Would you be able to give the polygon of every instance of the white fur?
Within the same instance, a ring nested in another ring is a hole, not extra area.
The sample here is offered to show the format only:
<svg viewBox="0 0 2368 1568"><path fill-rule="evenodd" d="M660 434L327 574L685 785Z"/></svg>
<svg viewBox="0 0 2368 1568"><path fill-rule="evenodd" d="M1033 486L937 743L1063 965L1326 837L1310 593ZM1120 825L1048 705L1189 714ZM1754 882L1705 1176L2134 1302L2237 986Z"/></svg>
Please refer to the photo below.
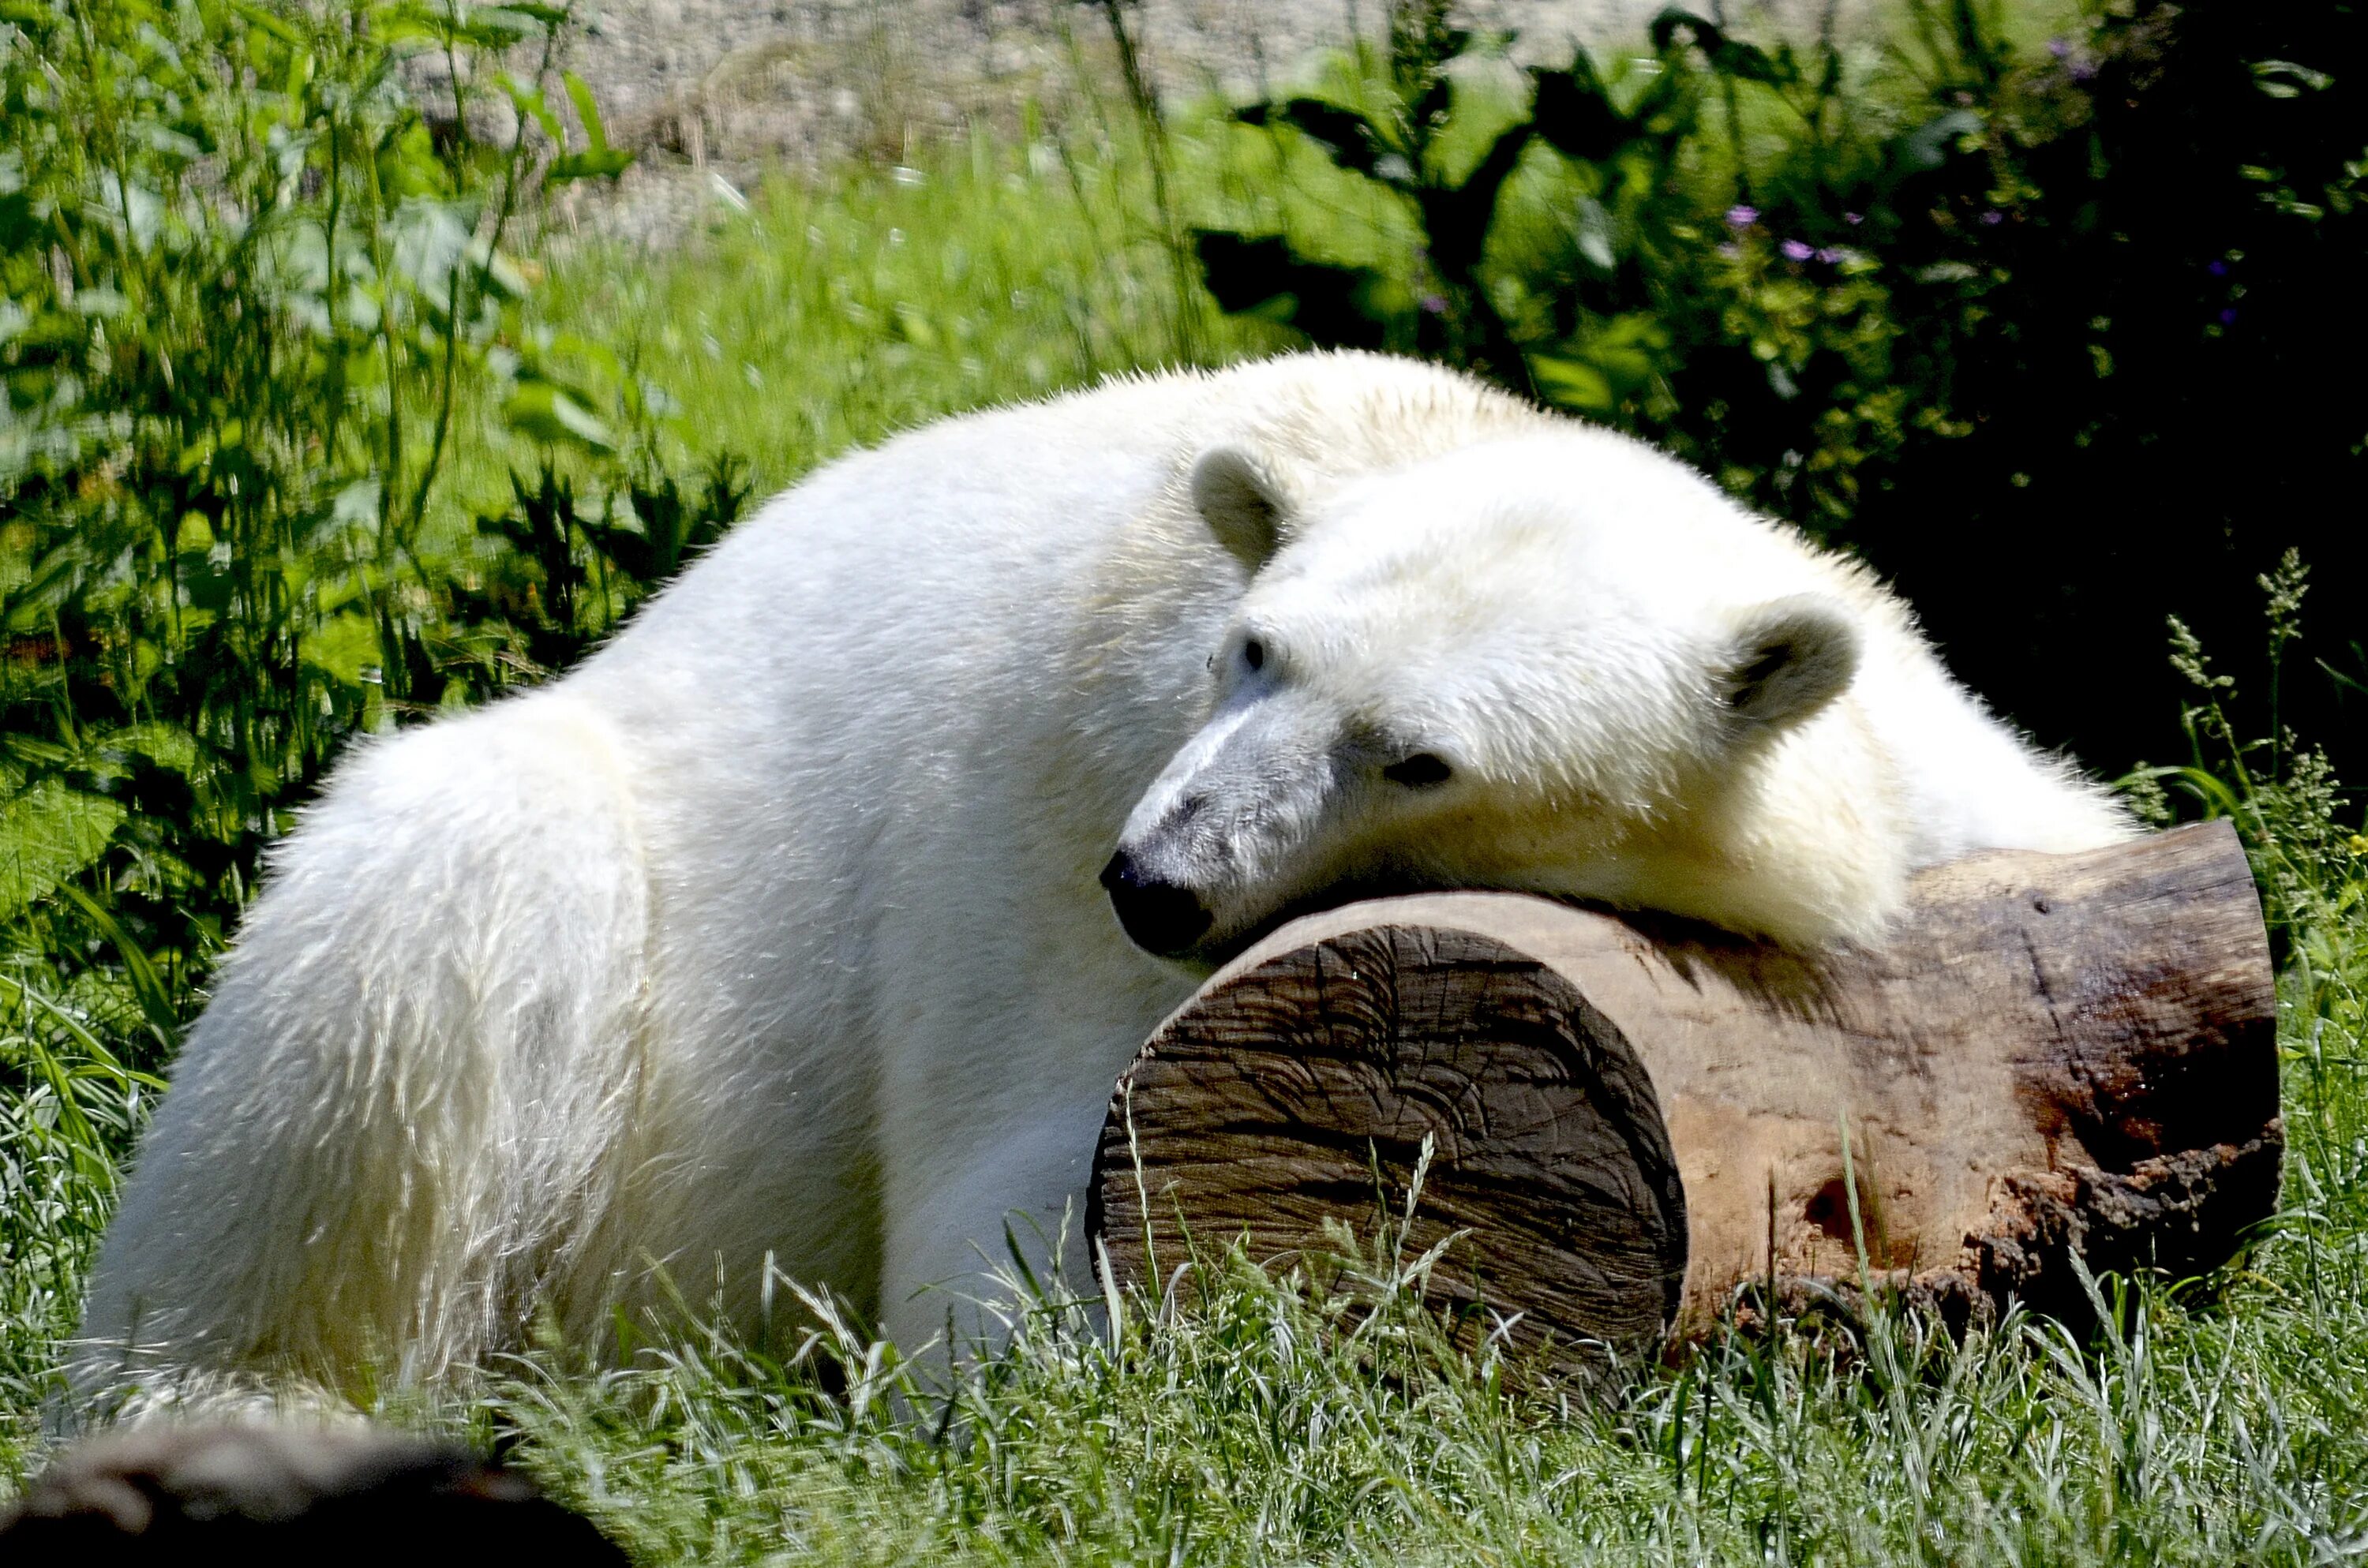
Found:
<svg viewBox="0 0 2368 1568"><path fill-rule="evenodd" d="M2100 796L2010 735L1948 677L1899 605L1860 569L1738 509L1694 474L1628 439L1540 415L1433 368L1360 356L1300 356L1211 374L1170 374L939 425L828 466L739 529L581 670L544 690L359 749L283 850L147 1137L92 1288L82 1380L268 1371L333 1378L372 1355L428 1378L521 1343L541 1313L589 1342L661 1266L688 1300L755 1320L762 1258L875 1312L905 1342L926 1339L988 1256L1014 1210L1053 1232L1078 1196L1112 1078L1195 976L1128 943L1095 879L1121 842L1214 912L1202 959L1324 888L1369 882L1520 887L1682 912L1797 944L1878 937L1913 869L1991 845L2071 849L2127 831ZM1419 750L1452 767L1446 783L1406 789L1379 771Z"/></svg>

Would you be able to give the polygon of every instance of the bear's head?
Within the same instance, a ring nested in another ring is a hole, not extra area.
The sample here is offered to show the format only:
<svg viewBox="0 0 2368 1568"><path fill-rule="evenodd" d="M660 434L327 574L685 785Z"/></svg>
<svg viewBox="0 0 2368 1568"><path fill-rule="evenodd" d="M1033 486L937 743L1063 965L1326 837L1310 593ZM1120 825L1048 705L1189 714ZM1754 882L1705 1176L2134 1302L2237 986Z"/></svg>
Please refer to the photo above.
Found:
<svg viewBox="0 0 2368 1568"><path fill-rule="evenodd" d="M1372 892L1453 888L1517 890L1666 910L1786 940L1817 941L1849 925L1849 915L1752 892L1752 863L1791 852L1763 820L1766 765L1833 709L1858 674L1871 614L1850 574L1796 537L1745 515L1684 467L1628 439L1573 427L1480 443L1388 472L1327 482L1248 443L1216 447L1190 467L1190 507L1247 574L1247 588L1208 654L1208 719L1135 804L1101 878L1128 936L1154 954L1202 961L1220 958L1292 912Z"/></svg>

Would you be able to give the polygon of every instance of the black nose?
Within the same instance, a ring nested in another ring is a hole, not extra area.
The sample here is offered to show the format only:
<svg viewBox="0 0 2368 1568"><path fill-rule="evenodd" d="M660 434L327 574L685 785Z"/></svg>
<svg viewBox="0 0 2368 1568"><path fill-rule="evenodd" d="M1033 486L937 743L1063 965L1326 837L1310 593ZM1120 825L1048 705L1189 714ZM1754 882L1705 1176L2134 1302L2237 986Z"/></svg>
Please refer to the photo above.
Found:
<svg viewBox="0 0 2368 1568"><path fill-rule="evenodd" d="M1104 868L1099 881L1109 892L1117 915L1130 938L1147 951L1170 958L1187 952L1208 929L1213 918L1190 889L1147 875L1129 853L1120 850Z"/></svg>

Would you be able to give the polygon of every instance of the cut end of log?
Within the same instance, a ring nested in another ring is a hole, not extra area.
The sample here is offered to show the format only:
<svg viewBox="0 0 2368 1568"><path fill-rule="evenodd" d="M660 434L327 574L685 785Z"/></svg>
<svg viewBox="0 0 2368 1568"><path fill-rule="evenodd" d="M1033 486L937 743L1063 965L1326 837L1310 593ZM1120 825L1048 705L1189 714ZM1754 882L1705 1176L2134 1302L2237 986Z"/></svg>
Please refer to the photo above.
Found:
<svg viewBox="0 0 2368 1568"><path fill-rule="evenodd" d="M1087 1222L1118 1281L1155 1288L1198 1246L1203 1258L1240 1241L1260 1264L1283 1265L1329 1253L1327 1221L1363 1235L1404 1203L1426 1138L1434 1152L1403 1246L1409 1256L1457 1236L1429 1284L1434 1301L1570 1368L1709 1326L1741 1291L1872 1279L1962 1320L2014 1301L2074 1315L2086 1299L2073 1257L2097 1271L2148 1267L2191 1274L2221 1263L2276 1205L2280 1159L2272 979L2260 911L2243 853L2226 824L2206 824L2081 855L1990 854L1925 874L1908 915L1881 949L1804 957L1712 934L1507 894L1430 894L1350 905L1287 926L1220 972L1154 1035L1118 1087L1098 1151Z"/></svg>
<svg viewBox="0 0 2368 1568"><path fill-rule="evenodd" d="M1484 1324L1509 1322L1517 1344L1604 1342L1630 1351L1656 1340L1679 1301L1686 1266L1685 1198L1649 1077L1619 1030L1553 969L1484 933L1386 922L1291 949L1213 985L1160 1031L1124 1080L1101 1140L1089 1222L1121 1278L1147 1279L1186 1256L1185 1238L1221 1249L1240 1238L1261 1263L1322 1253L1327 1218L1362 1233L1405 1200L1427 1140L1432 1159L1403 1249L1416 1256L1463 1231L1430 1282L1439 1305L1477 1311Z"/></svg>

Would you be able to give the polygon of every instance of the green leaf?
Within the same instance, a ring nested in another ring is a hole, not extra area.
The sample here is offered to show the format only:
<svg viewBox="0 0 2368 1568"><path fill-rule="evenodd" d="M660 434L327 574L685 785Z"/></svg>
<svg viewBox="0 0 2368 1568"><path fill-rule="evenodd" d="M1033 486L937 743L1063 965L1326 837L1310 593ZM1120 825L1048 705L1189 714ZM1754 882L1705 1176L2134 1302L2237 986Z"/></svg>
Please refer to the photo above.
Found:
<svg viewBox="0 0 2368 1568"><path fill-rule="evenodd" d="M349 688L359 688L363 683L363 673L371 666L381 665L388 656L381 645L377 619L367 611L325 617L320 625L307 631L302 640L302 655L306 663Z"/></svg>
<svg viewBox="0 0 2368 1568"><path fill-rule="evenodd" d="M96 744L103 749L142 755L156 766L186 777L198 764L197 742L186 728L160 721L143 721L104 734Z"/></svg>
<svg viewBox="0 0 2368 1568"><path fill-rule="evenodd" d="M286 21L264 6L241 1L232 7L235 13L252 27L288 45L296 46L302 43L300 36Z"/></svg>
<svg viewBox="0 0 2368 1568"><path fill-rule="evenodd" d="M632 165L636 156L632 152L618 149L609 149L597 153L589 152L565 154L553 160L545 176L548 184L558 185L586 178L605 178L618 176Z"/></svg>
<svg viewBox="0 0 2368 1568"><path fill-rule="evenodd" d="M1593 365L1578 358L1533 353L1527 357L1531 381L1541 395L1558 406L1597 413L1609 413L1616 407L1616 399L1611 380Z"/></svg>
<svg viewBox="0 0 2368 1568"><path fill-rule="evenodd" d="M0 809L0 921L11 920L102 857L127 812L114 801L78 792L57 779L45 779L22 791Z"/></svg>
<svg viewBox="0 0 2368 1568"><path fill-rule="evenodd" d="M43 556L25 582L9 591L0 602L0 623L9 631L21 634L33 631L50 617L79 586L79 573L89 563L83 540L71 537Z"/></svg>
<svg viewBox="0 0 2368 1568"><path fill-rule="evenodd" d="M908 302L898 301L894 308L890 322L896 335L922 348L933 348L939 345L939 335L923 310Z"/></svg>
<svg viewBox="0 0 2368 1568"><path fill-rule="evenodd" d="M550 106L546 96L538 85L504 73L498 79L517 109L523 115L531 117L556 145L564 149L566 140L563 125Z"/></svg>
<svg viewBox="0 0 2368 1568"><path fill-rule="evenodd" d="M450 31L458 39L487 50L501 51L524 40L535 31L538 24L535 19L507 8L487 8L461 13L465 19Z"/></svg>
<svg viewBox="0 0 2368 1568"><path fill-rule="evenodd" d="M1298 255L1281 236L1249 236L1228 231L1195 230L1192 236L1209 289L1222 308L1231 313L1253 315L1303 331L1319 347L1381 347L1387 342L1389 324L1412 307L1389 279L1372 269L1312 260Z"/></svg>
<svg viewBox="0 0 2368 1568"><path fill-rule="evenodd" d="M125 978L138 1005L159 1041L168 1044L178 1031L180 1020L168 991L148 954L129 935L107 909L78 888L67 884L57 890L115 946L124 967Z"/></svg>
<svg viewBox="0 0 2368 1568"><path fill-rule="evenodd" d="M2252 62L2251 70L2260 92L2274 97L2288 98L2297 97L2305 90L2322 91L2333 84L2333 77L2303 64L2283 60L2263 60Z"/></svg>
<svg viewBox="0 0 2368 1568"><path fill-rule="evenodd" d="M420 40L442 42L444 31L410 6L388 6L371 13L371 34L381 43L395 45Z"/></svg>
<svg viewBox="0 0 2368 1568"><path fill-rule="evenodd" d="M514 429L534 440L555 445L574 445L601 455L614 450L614 437L608 426L587 407L562 389L546 381L532 381L520 385L503 406L505 421Z"/></svg>
<svg viewBox="0 0 2368 1568"><path fill-rule="evenodd" d="M1649 32L1656 51L1667 54L1680 28L1689 32L1695 46L1701 50L1715 73L1734 78L1780 85L1790 85L1798 79L1798 70L1788 51L1774 58L1755 46L1729 37L1722 27L1679 6L1667 6L1656 17Z"/></svg>
<svg viewBox="0 0 2368 1568"><path fill-rule="evenodd" d="M612 177L621 173L634 161L634 153L609 146L595 97L582 78L573 72L564 73L563 80L585 133L587 145L583 153L563 154L554 161L545 176L553 185L587 177Z"/></svg>
<svg viewBox="0 0 2368 1568"><path fill-rule="evenodd" d="M1286 125L1320 145L1338 167L1372 178L1383 178L1376 170L1383 154L1397 151L1381 128L1358 112L1309 97L1298 97L1279 105L1258 103L1236 111L1235 119L1251 126ZM1404 185L1403 177L1387 182Z"/></svg>
<svg viewBox="0 0 2368 1568"><path fill-rule="evenodd" d="M1465 277L1478 262L1493 222L1498 194L1531 143L1532 127L1518 123L1501 132L1472 171L1454 187L1434 187L1420 194L1425 210L1425 227L1436 264L1450 277Z"/></svg>
<svg viewBox="0 0 2368 1568"><path fill-rule="evenodd" d="M586 137L587 147L594 152L607 152L609 145L602 120L594 94L581 76L573 71L563 73L563 82Z"/></svg>
<svg viewBox="0 0 2368 1568"><path fill-rule="evenodd" d="M610 379L621 378L625 367L615 347L596 338L575 333L553 333L541 342L538 358L543 361L528 373L529 379L559 381L563 386L568 384L551 369L550 359L562 358L584 363L597 372ZM581 387L571 387L582 402L591 403L599 401Z"/></svg>
<svg viewBox="0 0 2368 1568"><path fill-rule="evenodd" d="M1566 70L1532 72L1534 89L1531 118L1536 132L1564 155L1591 163L1607 162L1635 136L1635 128L1619 113L1588 57L1582 51Z"/></svg>
<svg viewBox="0 0 2368 1568"><path fill-rule="evenodd" d="M1898 137L1894 143L1896 165L1906 170L1922 172L1941 168L1962 138L1978 133L1985 128L1981 116L1969 108L1954 108Z"/></svg>
<svg viewBox="0 0 2368 1568"><path fill-rule="evenodd" d="M1608 318L1586 336L1586 358L1620 384L1638 384L1648 379L1659 358L1670 347L1672 337L1667 325L1651 312L1632 312Z"/></svg>

